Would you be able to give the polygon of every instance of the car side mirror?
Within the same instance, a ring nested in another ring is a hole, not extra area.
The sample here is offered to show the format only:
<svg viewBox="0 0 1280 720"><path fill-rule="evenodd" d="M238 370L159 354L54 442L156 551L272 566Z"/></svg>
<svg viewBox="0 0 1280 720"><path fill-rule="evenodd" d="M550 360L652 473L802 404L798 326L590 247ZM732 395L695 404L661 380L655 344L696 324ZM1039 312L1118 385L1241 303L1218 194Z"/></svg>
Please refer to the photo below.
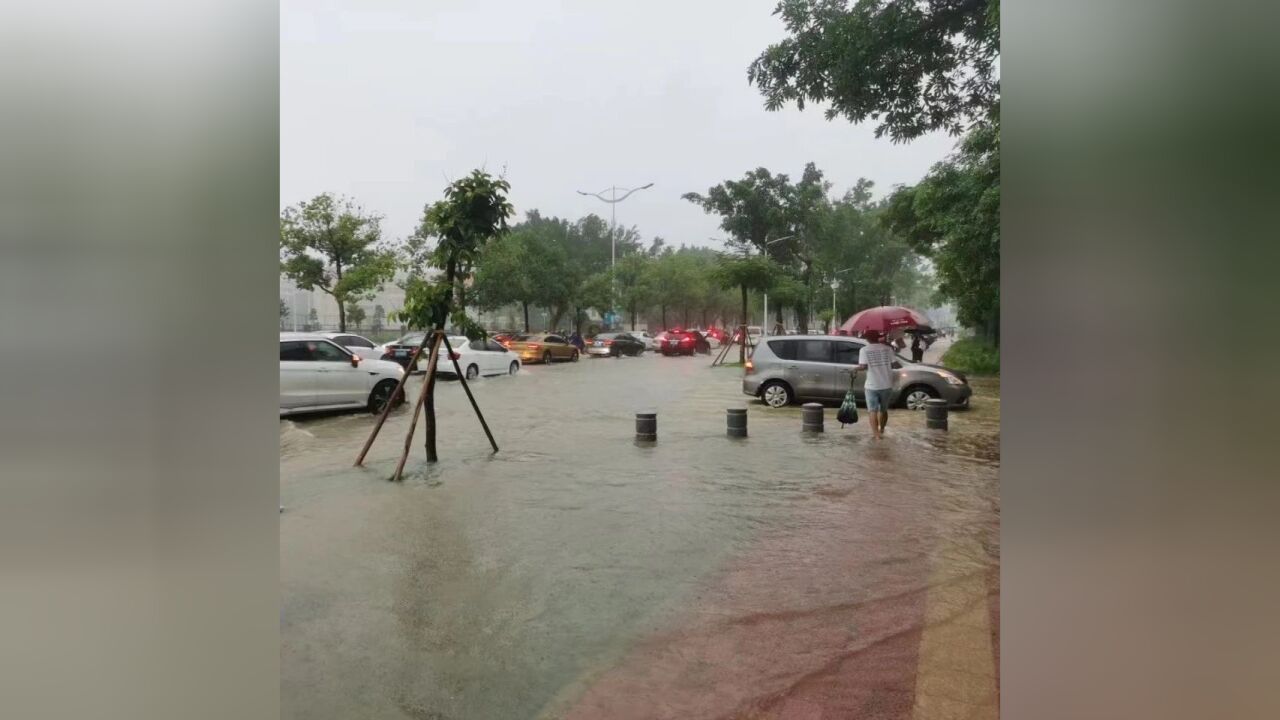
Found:
<svg viewBox="0 0 1280 720"><path fill-rule="evenodd" d="M353 354L350 361L353 368L358 367L360 359L358 355Z"/></svg>

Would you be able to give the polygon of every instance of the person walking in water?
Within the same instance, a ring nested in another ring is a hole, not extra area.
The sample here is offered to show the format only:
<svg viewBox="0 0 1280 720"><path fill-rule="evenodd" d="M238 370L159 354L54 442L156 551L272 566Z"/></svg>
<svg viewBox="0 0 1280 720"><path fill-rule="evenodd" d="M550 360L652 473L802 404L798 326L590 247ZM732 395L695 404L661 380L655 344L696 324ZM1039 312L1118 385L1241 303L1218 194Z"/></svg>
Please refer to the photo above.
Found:
<svg viewBox="0 0 1280 720"><path fill-rule="evenodd" d="M913 339L911 347L911 357L913 363L921 363L923 358L924 351L919 334L913 334Z"/></svg>
<svg viewBox="0 0 1280 720"><path fill-rule="evenodd" d="M882 343L883 335L876 331L869 331L863 336L867 343L859 352L857 371L865 370L867 375L864 385L864 391L873 437L878 440L882 438L888 419L888 408L893 386L893 367L901 365L895 362L896 356L892 348Z"/></svg>

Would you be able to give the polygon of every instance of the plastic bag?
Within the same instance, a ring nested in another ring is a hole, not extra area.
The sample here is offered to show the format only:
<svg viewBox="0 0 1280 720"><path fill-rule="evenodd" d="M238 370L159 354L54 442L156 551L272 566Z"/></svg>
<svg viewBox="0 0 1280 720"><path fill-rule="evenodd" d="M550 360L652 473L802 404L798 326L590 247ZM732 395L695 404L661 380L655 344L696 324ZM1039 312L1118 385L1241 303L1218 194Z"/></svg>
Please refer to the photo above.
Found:
<svg viewBox="0 0 1280 720"><path fill-rule="evenodd" d="M840 422L842 427L847 424L852 424L858 422L858 416L854 391L852 389L847 391L837 414L837 421Z"/></svg>

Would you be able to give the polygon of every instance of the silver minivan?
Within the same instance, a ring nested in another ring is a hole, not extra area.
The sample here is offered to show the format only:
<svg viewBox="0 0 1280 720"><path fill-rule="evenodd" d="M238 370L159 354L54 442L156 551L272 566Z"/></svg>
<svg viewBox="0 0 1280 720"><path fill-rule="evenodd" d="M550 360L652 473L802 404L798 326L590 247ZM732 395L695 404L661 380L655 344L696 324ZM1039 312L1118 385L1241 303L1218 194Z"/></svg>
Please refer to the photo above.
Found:
<svg viewBox="0 0 1280 720"><path fill-rule="evenodd" d="M849 389L864 341L854 337L815 335L763 337L747 363L742 385L743 393L759 398L770 407L782 407L798 401L840 401ZM946 399L951 407L968 407L972 391L964 374L936 365L912 363L898 355L891 404L912 409L922 409L929 398ZM854 377L853 388L859 403L865 403L863 386L867 373L861 372Z"/></svg>

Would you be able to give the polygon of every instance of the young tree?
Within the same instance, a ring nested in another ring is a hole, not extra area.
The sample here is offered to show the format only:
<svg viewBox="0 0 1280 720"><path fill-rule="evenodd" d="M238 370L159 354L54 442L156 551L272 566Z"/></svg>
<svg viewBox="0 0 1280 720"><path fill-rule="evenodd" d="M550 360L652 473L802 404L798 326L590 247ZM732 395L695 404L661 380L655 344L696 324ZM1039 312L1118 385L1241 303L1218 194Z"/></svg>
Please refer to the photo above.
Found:
<svg viewBox="0 0 1280 720"><path fill-rule="evenodd" d="M324 194L286 209L281 216L281 270L299 288L307 290L317 288L333 297L338 307L340 332L346 332L346 306L360 298L370 299L395 272L396 264L395 253L381 246L380 218L364 213L349 200L336 198L329 194Z"/></svg>
<svg viewBox="0 0 1280 720"><path fill-rule="evenodd" d="M741 324L746 324L748 316L748 293L753 290L768 290L778 269L768 258L760 256L733 256L725 254L721 256L712 276L720 286L726 288L739 288L741 295ZM740 362L745 363L745 342L740 348Z"/></svg>
<svg viewBox="0 0 1280 720"><path fill-rule="evenodd" d="M384 327L387 315L385 310L381 304L376 304L374 310L371 321L371 330L376 333L381 331Z"/></svg>
<svg viewBox="0 0 1280 720"><path fill-rule="evenodd" d="M407 285L404 307L400 314L414 328L443 329L451 318L455 326L470 334L478 330L461 309L455 312L455 300L487 244L508 232L507 219L513 210L505 195L511 187L505 179L493 177L481 170L475 170L468 176L452 183L445 189L445 198L426 207L416 236L420 238L436 238L436 243L430 251L423 251L422 256L426 267L444 270L439 278L412 277Z"/></svg>
<svg viewBox="0 0 1280 720"><path fill-rule="evenodd" d="M312 331L319 329L319 324L318 315L316 310L313 306L309 311L305 330Z"/></svg>
<svg viewBox="0 0 1280 720"><path fill-rule="evenodd" d="M360 329L362 324L366 317L366 311L359 304L352 304L347 310L347 322L356 329Z"/></svg>
<svg viewBox="0 0 1280 720"><path fill-rule="evenodd" d="M1000 97L996 63L999 53L999 0L792 0L780 0L773 13L783 18L789 37L767 48L748 68L748 79L764 94L766 109L777 110L792 101L802 110L807 103L828 103L827 119L843 116L854 123L877 120L876 137L887 134L895 142L905 142L939 129L958 135L971 121L985 117Z"/></svg>
<svg viewBox="0 0 1280 720"><path fill-rule="evenodd" d="M283 329L286 320L289 316L291 311L283 299L279 299L279 317L280 325Z"/></svg>

